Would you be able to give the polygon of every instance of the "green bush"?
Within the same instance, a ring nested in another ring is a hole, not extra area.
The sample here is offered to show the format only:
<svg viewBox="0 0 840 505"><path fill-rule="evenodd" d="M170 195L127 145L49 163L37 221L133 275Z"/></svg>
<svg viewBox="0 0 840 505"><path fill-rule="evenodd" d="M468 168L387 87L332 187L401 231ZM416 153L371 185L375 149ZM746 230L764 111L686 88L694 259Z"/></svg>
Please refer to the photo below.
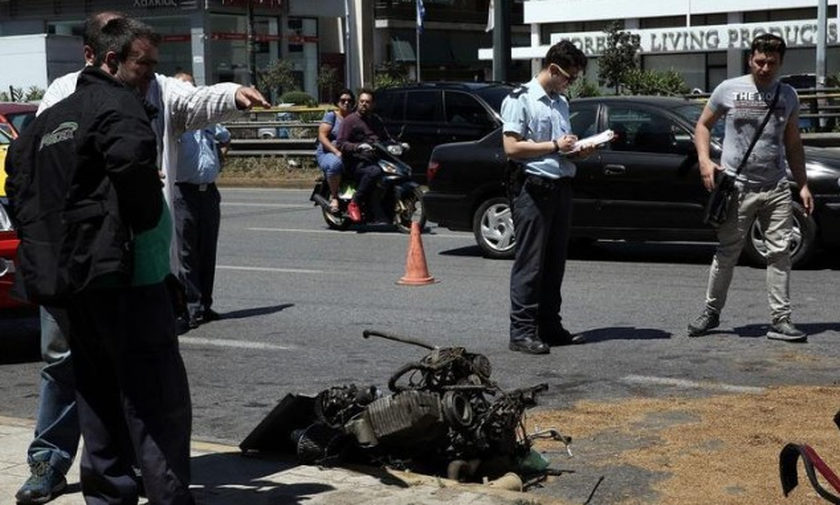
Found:
<svg viewBox="0 0 840 505"><path fill-rule="evenodd" d="M597 83L584 79L576 81L568 90L569 98L571 99L575 98L594 97L602 95Z"/></svg>
<svg viewBox="0 0 840 505"><path fill-rule="evenodd" d="M310 107L313 107L317 105L317 100L306 92L302 91L290 91L282 94L279 99L283 103L291 103L295 105L302 105Z"/></svg>
<svg viewBox="0 0 840 505"><path fill-rule="evenodd" d="M635 95L656 95L679 96L688 94L690 90L680 73L673 69L664 71L632 69L630 69L625 73L623 87L624 94Z"/></svg>

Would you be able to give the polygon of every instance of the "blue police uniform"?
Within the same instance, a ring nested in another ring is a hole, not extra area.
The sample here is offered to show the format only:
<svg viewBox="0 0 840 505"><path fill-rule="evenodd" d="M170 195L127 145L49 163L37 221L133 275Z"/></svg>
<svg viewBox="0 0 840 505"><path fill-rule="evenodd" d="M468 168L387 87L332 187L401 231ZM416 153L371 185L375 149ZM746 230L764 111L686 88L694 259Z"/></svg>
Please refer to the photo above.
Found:
<svg viewBox="0 0 840 505"><path fill-rule="evenodd" d="M193 326L198 325L198 319L208 316L213 300L213 290L220 219L220 194L214 183L221 169L221 161L218 156L217 143L227 144L231 137L227 129L217 124L202 129L185 132L181 137L174 193L174 209L175 229L178 237L179 277L185 289L187 308L189 313L187 322Z"/></svg>
<svg viewBox="0 0 840 505"><path fill-rule="evenodd" d="M564 274L571 217L572 195L571 180L577 169L562 153L557 152L522 161L524 176L512 189L512 208L516 239L516 252L510 280L510 342L533 340L549 342L558 338L562 331L560 312L561 302L561 286ZM558 94L548 94L535 77L526 84L514 90L502 103L503 132L516 134L523 139L538 142L550 141L572 132L569 120L569 106L567 98Z"/></svg>

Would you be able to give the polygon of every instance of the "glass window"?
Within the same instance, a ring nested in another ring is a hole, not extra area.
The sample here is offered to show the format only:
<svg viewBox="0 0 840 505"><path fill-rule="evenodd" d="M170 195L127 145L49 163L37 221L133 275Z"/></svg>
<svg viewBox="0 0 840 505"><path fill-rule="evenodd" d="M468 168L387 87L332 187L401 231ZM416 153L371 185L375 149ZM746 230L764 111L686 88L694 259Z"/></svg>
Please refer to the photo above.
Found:
<svg viewBox="0 0 840 505"><path fill-rule="evenodd" d="M572 105L570 115L570 120L573 133L580 138L582 138L597 134L597 106L593 104L580 106Z"/></svg>
<svg viewBox="0 0 840 505"><path fill-rule="evenodd" d="M450 123L475 125L485 127L491 127L492 121L484 107L473 97L469 94L455 91L445 91L445 97L446 121Z"/></svg>
<svg viewBox="0 0 840 505"><path fill-rule="evenodd" d="M376 101L375 112L384 119L394 121L401 121L403 118L403 112L405 92L399 91L385 91L377 94Z"/></svg>
<svg viewBox="0 0 840 505"><path fill-rule="evenodd" d="M686 26L686 16L663 16L659 17L641 18L639 22L639 27L642 29L665 28Z"/></svg>
<svg viewBox="0 0 840 505"><path fill-rule="evenodd" d="M415 121L430 122L443 120L443 107L441 91L435 90L425 90L421 91L413 91L407 93L406 102L405 121Z"/></svg>
<svg viewBox="0 0 840 505"><path fill-rule="evenodd" d="M644 69L661 71L676 70L681 74L689 88L695 88L704 89L706 85L705 71L706 67L706 57L704 53L684 53L680 54L667 54L645 55L642 57Z"/></svg>
<svg viewBox="0 0 840 505"><path fill-rule="evenodd" d="M691 26L725 25L728 21L727 13L711 13L709 14L691 14L690 21Z"/></svg>
<svg viewBox="0 0 840 505"><path fill-rule="evenodd" d="M35 117L35 113L33 110L32 112L28 112L16 114L7 114L6 116L7 118L18 132L23 132L28 125Z"/></svg>
<svg viewBox="0 0 840 505"><path fill-rule="evenodd" d="M612 150L627 151L667 153L673 153L677 134L686 134L685 130L666 117L650 111L629 106L618 106L609 108L608 128L614 131L617 137L610 145Z"/></svg>

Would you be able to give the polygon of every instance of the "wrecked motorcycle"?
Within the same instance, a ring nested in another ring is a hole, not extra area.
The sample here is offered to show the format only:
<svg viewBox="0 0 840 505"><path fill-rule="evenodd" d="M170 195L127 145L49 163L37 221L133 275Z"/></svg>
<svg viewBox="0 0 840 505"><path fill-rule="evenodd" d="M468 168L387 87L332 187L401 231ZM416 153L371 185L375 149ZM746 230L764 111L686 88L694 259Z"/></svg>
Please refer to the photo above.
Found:
<svg viewBox="0 0 840 505"><path fill-rule="evenodd" d="M511 471L527 476L548 471L548 462L531 449L533 438L549 437L569 445L572 440L553 430L528 435L525 430L524 411L536 405L536 395L547 389L546 383L506 392L490 379L492 368L487 357L459 347L438 348L417 340L366 330L363 337L376 336L422 347L430 351L422 359L401 366L388 380L388 395L375 386L359 387L354 384L331 387L312 397L288 395L240 446L245 451L275 450L294 451L299 461L308 464L326 464L344 461L374 462L398 468L445 476L458 481L479 481L483 478L496 479Z"/></svg>
<svg viewBox="0 0 840 505"><path fill-rule="evenodd" d="M376 163L382 171L382 176L378 181L376 187L372 192L369 207L375 211L363 217L365 222L375 222L379 217L383 222L392 223L400 231L406 233L410 232L412 221L418 221L422 230L425 224L425 215L423 211L422 198L423 192L419 185L411 179L411 167L399 158L408 146L400 143L386 144L378 142L371 144ZM310 198L321 210L324 220L329 228L339 230L347 230L353 223L348 214L348 206L356 190L356 183L352 177L343 177L339 192L339 211L334 213L330 209L330 191L326 180L322 176L316 183Z"/></svg>

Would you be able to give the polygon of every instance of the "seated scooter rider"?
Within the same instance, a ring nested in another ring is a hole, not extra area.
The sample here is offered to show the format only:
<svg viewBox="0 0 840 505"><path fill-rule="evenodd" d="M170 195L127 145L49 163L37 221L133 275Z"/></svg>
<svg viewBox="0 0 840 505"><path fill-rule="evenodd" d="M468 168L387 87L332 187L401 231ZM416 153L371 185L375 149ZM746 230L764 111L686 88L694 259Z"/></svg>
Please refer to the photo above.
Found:
<svg viewBox="0 0 840 505"><path fill-rule="evenodd" d="M372 90L364 88L359 91L356 112L349 114L341 123L336 143L340 149L347 173L352 174L358 185L352 200L348 206L348 214L350 219L355 222L361 222L363 211L367 205L367 198L379 179L383 174L381 169L376 162L376 158L372 145L377 142L393 142L386 130L380 117L373 112L374 106L374 94Z"/></svg>
<svg viewBox="0 0 840 505"><path fill-rule="evenodd" d="M336 214L339 210L338 192L344 167L342 159L342 154L335 143L341 123L352 112L355 105L355 98L353 92L348 89L343 89L338 93L336 101L337 110L331 110L325 113L318 130L318 141L316 151L316 159L319 167L324 173L330 192L330 212Z"/></svg>

